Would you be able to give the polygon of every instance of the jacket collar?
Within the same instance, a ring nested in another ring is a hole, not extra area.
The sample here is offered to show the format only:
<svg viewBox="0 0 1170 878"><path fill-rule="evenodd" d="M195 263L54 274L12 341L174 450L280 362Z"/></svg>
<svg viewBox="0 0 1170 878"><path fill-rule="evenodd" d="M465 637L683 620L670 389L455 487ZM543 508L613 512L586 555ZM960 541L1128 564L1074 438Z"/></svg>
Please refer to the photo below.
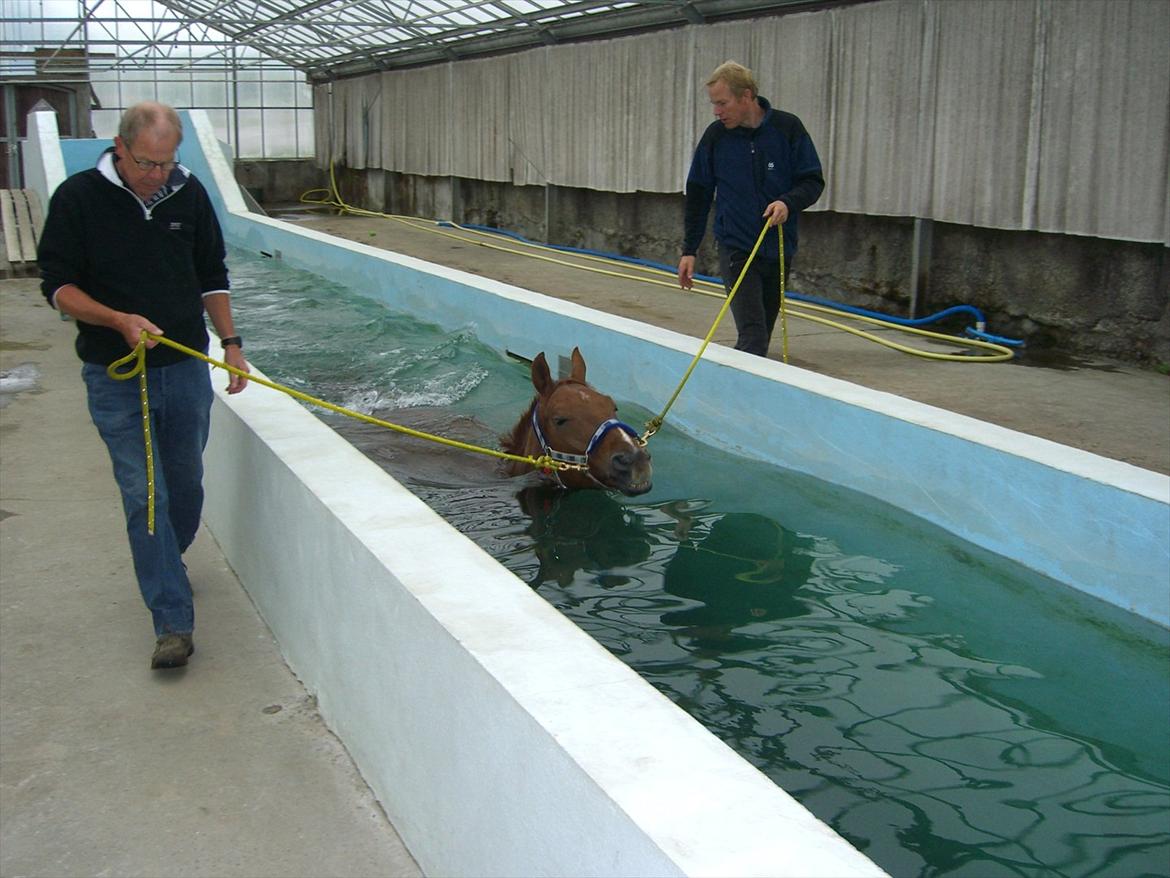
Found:
<svg viewBox="0 0 1170 878"><path fill-rule="evenodd" d="M167 197L182 188L190 176L190 170L180 164L176 166L160 189L142 203L148 207ZM127 187L115 168L115 152L114 147L108 147L98 158L96 168L103 177L113 184L124 189L132 195L137 198L137 194Z"/></svg>
<svg viewBox="0 0 1170 878"><path fill-rule="evenodd" d="M763 112L759 125L753 128L738 126L733 129L724 129L736 136L749 138L753 138L769 123L773 110L771 105L768 100L757 95L757 101Z"/></svg>
<svg viewBox="0 0 1170 878"><path fill-rule="evenodd" d="M757 102L764 111L759 128L763 127L768 121L770 115L772 114L773 110L772 106L768 100L762 97L757 95Z"/></svg>

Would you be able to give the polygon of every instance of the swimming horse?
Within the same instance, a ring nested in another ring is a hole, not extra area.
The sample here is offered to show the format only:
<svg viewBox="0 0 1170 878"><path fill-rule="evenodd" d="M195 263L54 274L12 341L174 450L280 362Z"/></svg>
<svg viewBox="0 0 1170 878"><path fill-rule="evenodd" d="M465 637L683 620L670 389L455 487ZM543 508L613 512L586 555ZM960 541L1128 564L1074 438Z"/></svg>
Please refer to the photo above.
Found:
<svg viewBox="0 0 1170 878"><path fill-rule="evenodd" d="M617 407L612 399L585 383L586 363L576 346L571 355L572 368L568 378L553 381L544 352L537 355L531 366L532 381L537 393L528 409L509 434L500 437L501 448L506 452L526 456L548 455L555 460L578 464L586 469L545 470L542 475L564 488L589 488L613 490L632 496L648 492L652 486L651 458L634 429L616 418ZM530 471L529 464L509 461L504 470L512 477Z"/></svg>

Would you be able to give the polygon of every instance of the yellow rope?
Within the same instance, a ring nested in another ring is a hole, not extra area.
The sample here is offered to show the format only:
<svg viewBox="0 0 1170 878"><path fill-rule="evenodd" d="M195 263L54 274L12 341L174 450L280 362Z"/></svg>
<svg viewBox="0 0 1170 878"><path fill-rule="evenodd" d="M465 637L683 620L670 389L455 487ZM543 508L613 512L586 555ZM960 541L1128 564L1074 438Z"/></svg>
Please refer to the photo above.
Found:
<svg viewBox="0 0 1170 878"><path fill-rule="evenodd" d="M255 383L277 390L302 401L361 421L379 426L413 437L435 442L462 450L493 456L500 459L524 463L539 469L586 471L588 466L557 460L546 454L538 457L517 455L415 430L342 407L234 367L162 336L143 330L139 343L129 355L113 362L107 368L107 375L114 380L127 380L138 375L142 405L144 438L146 453L148 496L148 533L154 535L155 513L155 484L147 386L146 353L145 341L152 339L160 343ZM119 371L123 365L131 365L127 371Z"/></svg>
<svg viewBox="0 0 1170 878"><path fill-rule="evenodd" d="M437 223L354 207L343 201L337 187L333 165L330 170L331 189L314 189L301 196L302 202L338 208L354 215L390 219L466 243L623 279L675 287L677 280L661 280L644 274L667 274L662 269L635 265L631 268L643 275L586 266L576 262L472 238L465 235L488 237L489 233L467 228L455 223L449 225L465 234L460 235L437 228ZM862 315L848 314L845 318L880 325L910 334L943 340L962 347L991 351L988 355L955 354L921 350L897 343L829 319L795 309L794 316L834 328L911 355L934 359L962 362L998 362L1012 359L1015 353L1001 345L974 339L965 339L892 323ZM761 244L769 227L766 223L729 294L719 287L717 292L695 288L695 293L722 297L724 301L708 333L677 387L661 413L646 424L646 431L639 439L644 443L660 429L665 417L692 373L723 318ZM788 363L789 350L787 324L788 307L785 278L785 264L782 227L778 227L782 361ZM809 303L794 303L795 308L839 314L836 310ZM589 254L574 254L574 259L612 263L610 259ZM546 245L518 240L517 245L538 250L556 250ZM325 193L328 198L309 198L310 193ZM716 287L708 282L698 281L701 286Z"/></svg>
<svg viewBox="0 0 1170 878"><path fill-rule="evenodd" d="M790 301L782 289L782 317L792 316L842 331L907 354L929 359L967 363L987 363L1002 362L1014 359L1015 353L1007 347L983 340L962 338L919 328L897 324L864 315L843 313L839 310L813 303ZM988 354L952 353L925 350L893 342L876 335L856 329L838 321L816 316L806 311L822 312L835 315L843 319L865 322L907 334L940 340L956 346L988 352ZM468 243L551 262L570 267L614 277L678 289L677 279L663 280L623 272L593 268L569 261L536 254L528 254L513 248L476 241L436 229L426 229ZM697 279L691 293L723 299L727 295L723 286ZM664 270L645 266L632 266L633 270L659 275L670 274ZM784 346L784 362L788 362L788 340L786 320L781 323ZM579 258L612 261L582 253ZM406 223L408 218L386 216ZM490 234L467 229L469 234ZM538 248L543 245L527 244Z"/></svg>
<svg viewBox="0 0 1170 878"><path fill-rule="evenodd" d="M667 413L674 403L705 351L737 292L746 273L761 245L769 227L765 223L739 275L719 311L711 327L674 392L661 413L646 424L646 431L640 440L644 443L656 433L661 426Z"/></svg>
<svg viewBox="0 0 1170 878"><path fill-rule="evenodd" d="M146 369L140 371L139 381L140 397L143 425L146 462L148 498L147 519L147 528L149 536L155 533L155 474L152 443L150 428L150 415Z"/></svg>
<svg viewBox="0 0 1170 878"><path fill-rule="evenodd" d="M903 353L928 359L969 363L988 363L1008 361L1015 357L1015 353L1007 347L983 340L963 338L856 314L844 313L837 309L810 303L792 301L782 292L782 316L789 315L843 331ZM671 281L585 266L567 260L527 253L513 248L476 241L416 223L410 223L409 218L381 215L430 231L472 244L618 278L664 286L678 291L678 283L669 272L647 266L631 266L632 270L653 274L671 276ZM907 334L940 340L956 346L988 351L988 354L952 353L925 350L897 343L833 320L815 316L805 311L816 311L835 315L843 319L866 322ZM724 299L726 292L722 286L697 279L691 293ZM784 343L784 361L787 362L788 351L786 321L781 324ZM613 262L602 257L582 254L573 258ZM490 234L454 225L470 234L485 235ZM526 246L541 248L543 245L520 242Z"/></svg>
<svg viewBox="0 0 1170 878"><path fill-rule="evenodd" d="M779 306L782 340L782 360L786 365L788 362L788 341L786 317L786 286L783 229L782 224L778 228L778 236L780 284L780 297Z"/></svg>

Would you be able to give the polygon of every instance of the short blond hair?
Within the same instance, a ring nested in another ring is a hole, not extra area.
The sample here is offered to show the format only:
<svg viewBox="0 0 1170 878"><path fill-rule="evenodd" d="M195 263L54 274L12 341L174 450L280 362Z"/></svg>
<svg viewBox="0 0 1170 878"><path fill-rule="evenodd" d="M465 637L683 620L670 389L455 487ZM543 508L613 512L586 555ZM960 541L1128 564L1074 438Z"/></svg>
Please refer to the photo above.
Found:
<svg viewBox="0 0 1170 878"><path fill-rule="evenodd" d="M737 98L741 97L745 92L749 92L753 98L758 96L758 87L751 70L734 61L726 61L718 66L712 73L705 85L710 87L721 81L726 83L733 96Z"/></svg>

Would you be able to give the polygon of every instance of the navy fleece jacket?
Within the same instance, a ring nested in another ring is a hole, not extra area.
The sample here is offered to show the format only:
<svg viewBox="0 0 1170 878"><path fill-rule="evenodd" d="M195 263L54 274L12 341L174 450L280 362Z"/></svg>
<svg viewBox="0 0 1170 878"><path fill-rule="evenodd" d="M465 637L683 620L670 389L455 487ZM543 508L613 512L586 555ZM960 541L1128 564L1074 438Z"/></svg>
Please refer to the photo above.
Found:
<svg viewBox="0 0 1170 878"><path fill-rule="evenodd" d="M765 114L758 128L727 128L717 120L706 129L695 151L686 185L683 255L694 255L702 241L712 200L716 203L714 234L721 246L750 253L764 225L763 213L769 203L781 199L789 207L789 218L784 225L786 262L796 256L799 212L816 202L825 187L821 164L811 139L798 116L772 108L767 99L756 97ZM756 258L777 261L779 254L775 229L770 229Z"/></svg>

